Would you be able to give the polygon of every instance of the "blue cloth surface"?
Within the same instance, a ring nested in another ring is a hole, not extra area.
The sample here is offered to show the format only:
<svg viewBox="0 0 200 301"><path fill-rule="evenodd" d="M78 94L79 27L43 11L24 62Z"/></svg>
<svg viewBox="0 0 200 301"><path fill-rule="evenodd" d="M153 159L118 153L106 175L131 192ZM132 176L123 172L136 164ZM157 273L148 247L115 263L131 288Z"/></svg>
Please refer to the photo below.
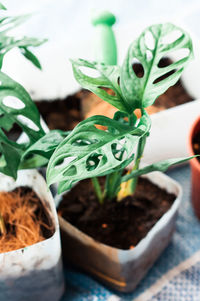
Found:
<svg viewBox="0 0 200 301"><path fill-rule="evenodd" d="M140 297L142 301L169 301L173 300L182 301L200 301L200 255L195 257L197 258L193 260L192 259L195 253L200 250L200 223L194 215L190 200L190 169L188 165L185 165L169 171L168 175L178 181L183 186L183 197L176 225L176 230L170 244L152 268L133 293L127 294L117 293L110 290L87 275L70 267L65 267L66 291L62 301L94 300L123 300L127 301L136 299L142 294L149 291L152 286L163 276L169 277L169 281L165 279L166 284L159 289L159 285L156 286L157 290L154 295ZM181 268L180 274L177 267ZM187 263L185 269L184 266L185 262ZM191 257L191 261L187 262ZM183 262L183 268L181 265Z"/></svg>

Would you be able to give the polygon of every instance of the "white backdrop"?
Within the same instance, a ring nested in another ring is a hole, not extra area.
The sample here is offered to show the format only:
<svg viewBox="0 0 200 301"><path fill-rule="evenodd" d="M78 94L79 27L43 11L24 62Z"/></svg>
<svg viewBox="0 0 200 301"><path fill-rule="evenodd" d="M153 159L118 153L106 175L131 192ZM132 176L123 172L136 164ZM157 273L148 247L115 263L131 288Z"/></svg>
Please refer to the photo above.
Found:
<svg viewBox="0 0 200 301"><path fill-rule="evenodd" d="M200 28L198 25L198 19L200 15L199 0L170 0L166 1L156 0L100 0L27 0L7 0L3 2L9 10L9 13L17 14L34 12L33 17L14 31L21 35L30 35L43 38L44 37L50 39L46 44L35 50L41 61L43 68L43 72L38 71L15 51L14 51L7 56L4 66L4 70L15 79L23 84L27 90L31 93L34 99L47 98L63 97L70 93L74 92L78 86L72 75L71 66L69 62L69 58L80 57L94 59L92 49L94 30L90 23L91 15L93 10L102 10L107 9L112 11L117 16L118 21L115 27L115 31L117 39L119 52L119 61L122 60L129 44L144 27L152 23L157 23L163 21L171 21L175 23L184 23L200 36Z"/></svg>

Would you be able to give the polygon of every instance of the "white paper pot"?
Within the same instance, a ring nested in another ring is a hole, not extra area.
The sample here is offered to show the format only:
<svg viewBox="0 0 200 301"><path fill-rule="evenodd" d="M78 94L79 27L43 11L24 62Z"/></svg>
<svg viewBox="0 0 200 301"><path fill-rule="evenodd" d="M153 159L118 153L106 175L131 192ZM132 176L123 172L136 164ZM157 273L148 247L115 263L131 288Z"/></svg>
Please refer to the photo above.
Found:
<svg viewBox="0 0 200 301"><path fill-rule="evenodd" d="M19 250L9 252L0 254L0 300L5 301L56 301L60 299L64 291L64 282L61 258L61 250L59 228L59 226L54 201L51 194L48 190L44 178L35 170L28 170L24 171L19 171L17 181L15 181L11 178L0 173L0 191L9 191L21 186L27 186L33 189L41 200L48 211L55 228L54 234L49 238L43 241Z"/></svg>
<svg viewBox="0 0 200 301"><path fill-rule="evenodd" d="M61 234L64 259L68 260L77 266L92 274L94 276L101 281L112 288L124 292L129 292L133 290L145 275L168 244L174 230L176 218L182 195L182 190L178 183L173 180L169 177L159 172L155 172L146 176L145 177L160 187L165 189L170 193L174 193L177 197L170 209L166 212L149 232L145 238L141 240L135 248L130 250L123 250L105 245L96 241L76 228L61 217L59 217L59 221L61 229Z"/></svg>

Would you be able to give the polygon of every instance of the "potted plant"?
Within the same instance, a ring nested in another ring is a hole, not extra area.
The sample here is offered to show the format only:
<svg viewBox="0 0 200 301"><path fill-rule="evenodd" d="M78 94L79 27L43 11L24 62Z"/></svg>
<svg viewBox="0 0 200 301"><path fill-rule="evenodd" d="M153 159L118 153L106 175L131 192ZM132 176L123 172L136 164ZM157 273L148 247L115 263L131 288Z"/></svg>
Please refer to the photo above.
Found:
<svg viewBox="0 0 200 301"><path fill-rule="evenodd" d="M50 139L42 138L30 147L24 154L24 158L31 154L43 156L50 159L47 170L47 180L48 184L58 183L58 194L71 189L67 194L62 195L58 209L63 241L64 255L75 264L91 273L113 288L126 292L133 290L146 273L169 242L175 225L175 221L181 197L181 189L179 185L167 176L161 173L145 175L153 171L164 171L173 164L185 162L191 158L185 158L171 159L152 164L141 168L140 163L144 150L146 141L150 133L151 121L146 108L154 103L155 99L179 79L184 68L193 56L191 39L188 34L171 23L149 26L130 46L125 59L121 67L92 62L80 59L71 61L76 80L85 88L90 90L117 109L113 119L99 115L93 116L79 123L60 143L54 139L51 147ZM188 51L185 57L164 68L159 67L159 62L161 58L171 52L185 47ZM132 63L135 58L144 65L144 74L142 78L136 76L132 67ZM181 32L181 36L171 43L164 42L165 37L177 30ZM82 72L82 68L88 68L97 71L100 76L92 77ZM149 48L145 38L149 33L154 41L154 48ZM138 119L134 113L136 109L140 110L142 116ZM155 212L151 207L156 201ZM111 89L113 93L107 93L107 89ZM169 77L162 77L170 72ZM133 164L127 171L128 164ZM151 215L146 219L147 212Z"/></svg>
<svg viewBox="0 0 200 301"><path fill-rule="evenodd" d="M41 175L35 170L30 170L17 172L17 170L25 167L32 162L32 158L25 160L21 164L21 158L28 147L29 147L45 134L40 122L40 116L35 106L27 92L20 85L4 74L0 72L1 89L0 94L0 108L1 112L0 123L0 135L1 165L0 170L2 174L0 176L0 227L1 233L0 237L1 243L0 262L2 269L0 280L1 290L0 295L2 299L17 300L59 300L64 290L64 284L62 272L60 238L58 221L53 198L47 187L45 182ZM26 134L28 138L26 142L21 144L11 140L7 137L4 131L9 129L15 122Z"/></svg>
<svg viewBox="0 0 200 301"><path fill-rule="evenodd" d="M116 107L117 111L112 119L101 115L93 116L81 122L70 132L63 132L59 130L54 130L36 137L35 143L31 143L22 154L16 169L22 169L48 165L47 172L47 178L48 184L58 183L58 192L63 193L67 190L72 189L69 193L61 196L61 200L58 210L63 239L64 255L73 262L91 273L112 287L121 291L128 291L133 290L169 242L174 228L178 208L181 196L181 188L176 182L161 173L151 174L142 178L137 178L153 171L164 171L173 164L185 162L192 157L186 158L171 159L141 167L140 163L144 150L146 141L150 133L151 121L146 109L161 94L178 80L185 66L192 57L192 43L188 34L175 26L168 23L150 26L132 43L122 66L114 66L82 60L72 61L74 74L79 83L84 87L91 90L104 100ZM184 48L188 48L187 56L164 68L157 67L162 57L172 51ZM141 79L136 76L132 67L132 62L135 57L145 66L144 75ZM165 36L172 33L178 29L182 33L181 37L170 43L163 42ZM85 74L80 70L83 66L99 72L99 76L94 78ZM151 34L155 43L153 49L149 49L145 42L146 33ZM159 77L173 70L173 74L157 82ZM139 108L142 117L138 119L134 113ZM28 135L34 131L29 123L29 129L24 129ZM6 163L11 165L11 157L6 156ZM11 117L16 111L12 110L6 113ZM109 94L105 88L113 89L113 93ZM127 172L128 165L133 164ZM26 101L26 109L30 107ZM68 215L67 220L63 218Z"/></svg>
<svg viewBox="0 0 200 301"><path fill-rule="evenodd" d="M197 217L200 218L200 187L199 183L200 175L200 166L198 157L193 159L192 159L190 163L191 169L191 197L194 210ZM193 123L191 127L189 132L188 147L189 153L199 155L200 153L200 118L198 117Z"/></svg>
<svg viewBox="0 0 200 301"><path fill-rule="evenodd" d="M36 170L28 170L18 171L23 154L28 148L45 134L40 121L40 116L35 105L24 88L5 74L0 71L0 115L0 173L0 264L2 271L0 277L0 299L5 300L59 300L64 290L64 283L62 271L60 238L58 221L54 201L51 194L48 189L44 179ZM42 44L37 39L27 38L18 39L6 35L7 31L24 19L24 17L2 17L0 20L0 30L1 48L0 59L2 67L4 54L15 46L22 48L23 54L37 66L41 68L38 60L27 47ZM12 140L8 133L15 124L26 134L26 142L20 143ZM32 158L23 161L23 166L32 161ZM5 9L4 6L0 5L1 9Z"/></svg>

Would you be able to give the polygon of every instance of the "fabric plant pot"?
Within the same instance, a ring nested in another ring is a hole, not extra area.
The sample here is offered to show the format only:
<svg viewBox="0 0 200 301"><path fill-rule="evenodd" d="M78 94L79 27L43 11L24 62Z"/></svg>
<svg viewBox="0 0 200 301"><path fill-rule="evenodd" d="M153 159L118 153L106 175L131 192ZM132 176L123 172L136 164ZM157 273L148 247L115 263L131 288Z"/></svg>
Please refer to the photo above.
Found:
<svg viewBox="0 0 200 301"><path fill-rule="evenodd" d="M166 212L147 234L147 236L138 243L135 248L128 250L123 250L111 247L107 245L100 243L82 232L66 221L66 220L59 216L59 221L61 229L61 234L64 260L68 260L80 268L88 272L110 287L119 291L125 292L129 292L133 290L145 275L168 244L172 236L174 230L176 218L182 195L182 190L178 183L173 180L169 177L159 172L156 172L146 176L149 180L158 186L167 190L167 192L176 194L176 198L170 209ZM58 196L57 201L61 200L62 196Z"/></svg>
<svg viewBox="0 0 200 301"><path fill-rule="evenodd" d="M61 258L61 250L59 228L58 220L54 203L52 196L48 189L44 179L36 170L24 170L18 172L18 177L16 182L10 177L0 174L0 191L10 191L21 186L28 186L37 194L52 220L54 227L54 232L51 237L28 247L0 254L0 267L1 271L0 276L0 300L13 301L41 301L55 301L60 299L64 291L64 282Z"/></svg>

